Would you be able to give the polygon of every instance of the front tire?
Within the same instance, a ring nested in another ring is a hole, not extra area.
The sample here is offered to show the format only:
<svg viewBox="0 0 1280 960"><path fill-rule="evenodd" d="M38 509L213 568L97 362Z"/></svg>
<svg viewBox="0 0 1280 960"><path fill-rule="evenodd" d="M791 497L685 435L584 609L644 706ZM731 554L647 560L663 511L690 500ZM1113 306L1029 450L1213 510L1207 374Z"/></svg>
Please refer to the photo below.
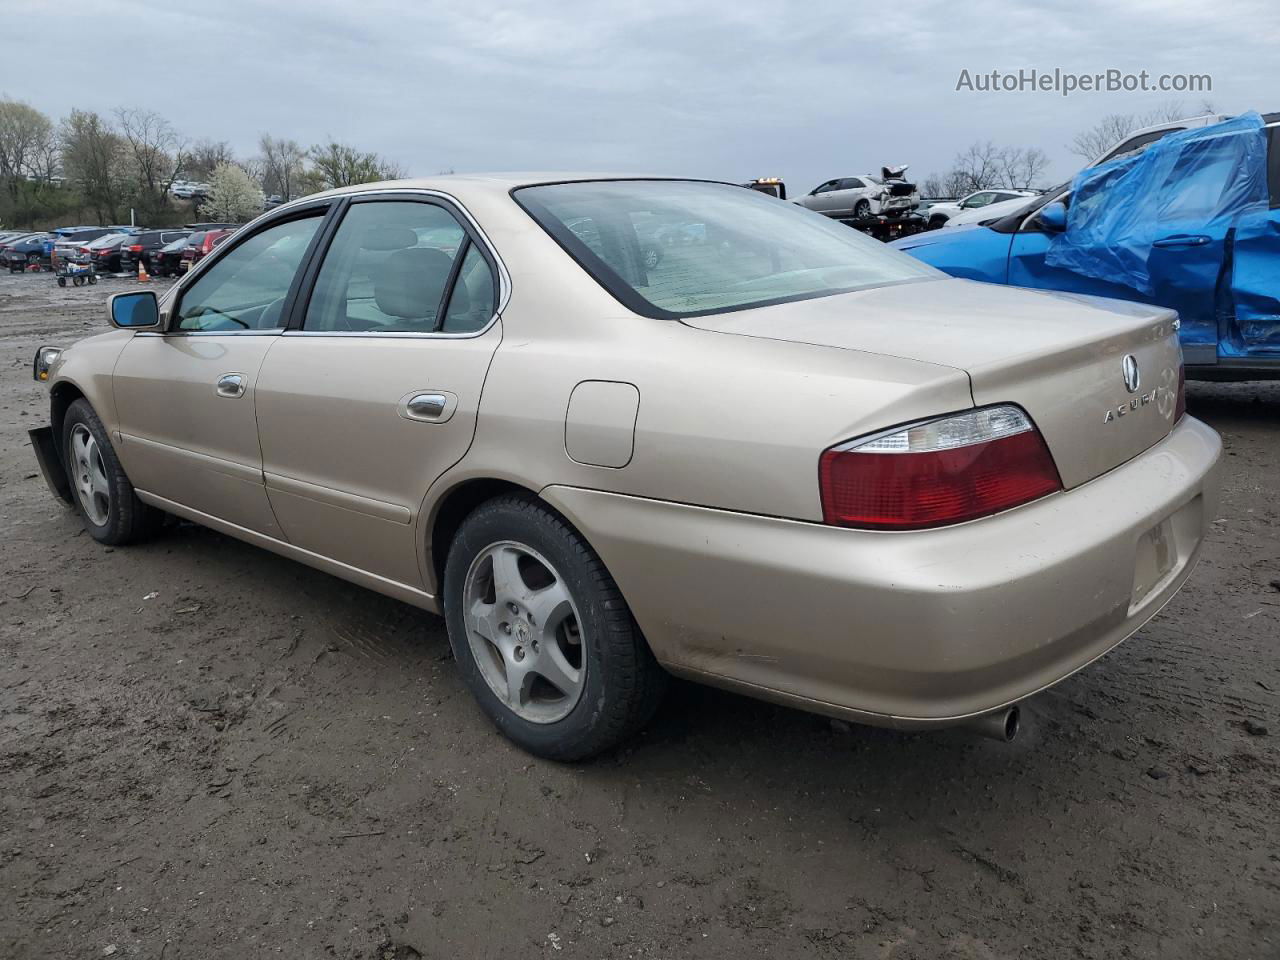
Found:
<svg viewBox="0 0 1280 960"><path fill-rule="evenodd" d="M597 555L565 520L531 497L504 496L481 505L462 523L449 550L444 579L444 606L451 646L464 679L486 714L505 736L533 755L560 761L579 761L609 749L636 733L653 714L665 689L666 675L651 654L616 584Z"/></svg>
<svg viewBox="0 0 1280 960"><path fill-rule="evenodd" d="M76 508L91 536L103 544L120 545L144 539L155 531L163 515L139 500L115 453L106 430L87 400L81 398L71 404L65 416L62 435L62 454Z"/></svg>

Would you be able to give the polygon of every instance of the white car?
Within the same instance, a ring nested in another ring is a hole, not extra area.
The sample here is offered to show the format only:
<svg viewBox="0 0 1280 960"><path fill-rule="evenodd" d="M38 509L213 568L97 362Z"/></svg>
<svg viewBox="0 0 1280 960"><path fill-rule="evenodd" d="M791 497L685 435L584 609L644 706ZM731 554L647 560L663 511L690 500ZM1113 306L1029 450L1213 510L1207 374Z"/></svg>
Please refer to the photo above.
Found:
<svg viewBox="0 0 1280 960"><path fill-rule="evenodd" d="M931 204L927 211L929 229L937 229L953 217L963 212L975 210L997 203L1022 198L1031 198L1039 195L1036 191L999 188L976 191L954 202L943 202Z"/></svg>
<svg viewBox="0 0 1280 960"><path fill-rule="evenodd" d="M944 228L949 228L976 224L1003 217L1020 210L1037 200L1041 194L1034 194L1029 196L1020 196L1010 199L988 204L982 207L964 210L952 216L940 225Z"/></svg>
<svg viewBox="0 0 1280 960"><path fill-rule="evenodd" d="M794 199L797 204L831 217L861 219L875 215L906 212L914 208L920 199L914 185L901 178L907 167L884 167L880 177L867 174L830 180L821 184L807 195Z"/></svg>

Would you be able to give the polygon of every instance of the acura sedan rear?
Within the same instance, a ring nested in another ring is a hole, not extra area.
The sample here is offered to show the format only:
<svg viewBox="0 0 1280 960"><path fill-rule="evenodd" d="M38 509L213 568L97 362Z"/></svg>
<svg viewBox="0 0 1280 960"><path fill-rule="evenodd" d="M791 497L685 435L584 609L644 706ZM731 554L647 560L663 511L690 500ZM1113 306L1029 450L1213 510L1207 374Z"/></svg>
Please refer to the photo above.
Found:
<svg viewBox="0 0 1280 960"><path fill-rule="evenodd" d="M688 181L526 177L459 177L361 186L286 204L237 232L155 305L146 293L117 297L113 317L122 330L36 357L36 377L52 384L52 426L33 435L52 484L78 508L92 536L114 544L145 534L158 510L179 514L445 616L459 669L486 713L511 739L539 755L572 760L606 749L640 727L656 707L666 671L835 716L903 728L979 723L1010 733L1011 706L1089 663L1139 629L1190 575L1215 508L1220 442L1211 429L1185 415L1176 317L1166 309L958 281L798 206L730 185ZM663 231L692 239L646 257L645 240Z"/></svg>

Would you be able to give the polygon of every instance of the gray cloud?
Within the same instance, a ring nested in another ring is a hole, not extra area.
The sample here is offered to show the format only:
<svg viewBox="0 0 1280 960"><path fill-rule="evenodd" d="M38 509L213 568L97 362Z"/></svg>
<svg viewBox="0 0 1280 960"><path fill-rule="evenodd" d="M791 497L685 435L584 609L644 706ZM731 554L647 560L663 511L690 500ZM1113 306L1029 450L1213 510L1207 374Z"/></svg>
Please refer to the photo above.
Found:
<svg viewBox="0 0 1280 960"><path fill-rule="evenodd" d="M58 22L89 24L89 29L55 29L39 13L5 18L0 89L58 116L75 106L99 110L138 104L159 109L187 136L225 139L247 154L263 130L309 143L330 135L387 154L421 176L442 170L581 169L678 173L732 179L781 174L798 192L830 176L875 170L885 162L909 162L918 177L947 166L954 153L976 139L1041 147L1054 159L1053 176L1065 178L1077 167L1065 147L1073 134L1107 112L1141 112L1173 98L1195 110L1204 95L1137 94L955 93L960 69L1122 70L1213 75L1212 101L1224 111L1280 109L1274 39L1280 29L1280 10L1269 0L1242 0L1229 11L1204 2L1049 2L905 0L880 4L820 2L787 6L753 0L627 4L518 2L494 6L453 0L415 4L367 0L265 5L244 0L211 0L197 5L60 0Z"/></svg>

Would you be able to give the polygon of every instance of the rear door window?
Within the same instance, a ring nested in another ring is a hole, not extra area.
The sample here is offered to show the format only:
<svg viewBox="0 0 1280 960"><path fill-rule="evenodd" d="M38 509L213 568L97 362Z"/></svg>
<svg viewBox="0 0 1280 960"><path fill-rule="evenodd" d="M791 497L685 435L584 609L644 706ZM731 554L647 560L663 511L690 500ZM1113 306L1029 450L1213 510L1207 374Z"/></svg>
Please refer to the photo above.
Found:
<svg viewBox="0 0 1280 960"><path fill-rule="evenodd" d="M451 306L448 298L460 266L467 264L470 240L458 220L443 206L426 202L374 200L353 204L344 216L321 266L303 324L305 330L316 332L421 333L466 332L488 323L491 308L480 322L472 309L492 305L492 295L485 301L478 277L485 259L474 260L455 305ZM476 282L476 303L471 302L471 282ZM579 225L587 233L591 225Z"/></svg>

